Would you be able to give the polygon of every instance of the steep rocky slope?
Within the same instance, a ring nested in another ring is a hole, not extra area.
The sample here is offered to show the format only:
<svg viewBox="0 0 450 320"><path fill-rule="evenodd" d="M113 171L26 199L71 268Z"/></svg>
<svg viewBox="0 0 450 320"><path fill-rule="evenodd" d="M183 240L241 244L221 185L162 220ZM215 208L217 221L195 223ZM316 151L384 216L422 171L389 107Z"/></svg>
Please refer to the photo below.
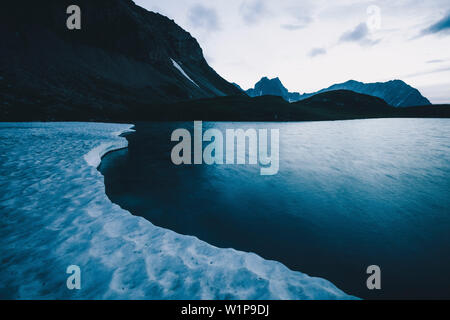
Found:
<svg viewBox="0 0 450 320"><path fill-rule="evenodd" d="M242 94L237 88L223 79L208 65L196 40L173 21L159 14L147 11L128 0L78 0L74 1L60 0L24 1L2 2L0 13L0 35L2 42L0 53L0 116L10 118L20 117L29 118L59 119L78 115L82 118L104 119L121 117L128 112L132 114L137 106L219 96ZM65 24L69 16L66 12L68 5L77 4L81 9L81 30L69 30Z"/></svg>
<svg viewBox="0 0 450 320"><path fill-rule="evenodd" d="M254 85L256 86L246 91L246 93L251 97L256 97L266 95L271 95L280 96L288 102L292 102L300 100L300 94L296 92L292 93L287 90L283 85L278 77L272 79L266 78L268 77L264 77Z"/></svg>

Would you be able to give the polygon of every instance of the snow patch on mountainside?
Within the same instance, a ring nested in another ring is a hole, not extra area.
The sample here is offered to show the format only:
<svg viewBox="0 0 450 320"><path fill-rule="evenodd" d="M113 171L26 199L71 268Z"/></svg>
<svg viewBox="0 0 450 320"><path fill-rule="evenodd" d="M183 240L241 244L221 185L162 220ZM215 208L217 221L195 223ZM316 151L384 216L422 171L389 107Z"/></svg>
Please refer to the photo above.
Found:
<svg viewBox="0 0 450 320"><path fill-rule="evenodd" d="M241 252L231 249L219 249L191 236L186 236L155 226L143 218L132 215L111 202L106 195L102 174L96 169L102 155L110 150L127 147L127 140L114 134L130 130L131 125L94 123L0 123L0 130L0 243L0 299L352 299L327 280L310 277L300 272L293 272L279 262L265 260L255 254ZM81 269L81 290L69 290L66 285L68 265L78 265Z"/></svg>
<svg viewBox="0 0 450 320"><path fill-rule="evenodd" d="M181 74L185 77L195 85L198 87L199 87L199 85L189 77L186 73L176 61L171 58L171 60L175 68L179 70Z"/></svg>

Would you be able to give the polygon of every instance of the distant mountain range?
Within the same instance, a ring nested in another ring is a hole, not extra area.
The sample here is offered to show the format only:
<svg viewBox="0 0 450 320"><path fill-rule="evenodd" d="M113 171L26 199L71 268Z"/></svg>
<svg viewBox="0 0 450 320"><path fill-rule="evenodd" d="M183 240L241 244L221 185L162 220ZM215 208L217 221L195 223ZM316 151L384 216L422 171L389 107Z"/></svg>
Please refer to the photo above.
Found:
<svg viewBox="0 0 450 320"><path fill-rule="evenodd" d="M255 84L255 87L248 90L246 92L250 97L254 97L266 95L270 95L279 96L289 102L293 102L301 100L301 95L297 92L289 92L287 88L285 88L278 77L271 79L266 77L262 77L260 81Z"/></svg>
<svg viewBox="0 0 450 320"><path fill-rule="evenodd" d="M0 37L2 43L0 53L0 118L29 118L60 119L71 113L81 118L104 119L122 118L124 114L131 116L135 107L146 104L165 103L230 95L242 95L241 91L218 75L206 62L199 44L191 35L165 16L145 10L130 0L78 0L74 3L81 8L81 30L69 30L66 26L67 8L74 1L64 0L43 0L39 1L5 1L0 12Z"/></svg>
<svg viewBox="0 0 450 320"><path fill-rule="evenodd" d="M245 92L251 97L266 95L274 95L283 97L287 102L293 102L303 100L319 93L337 90L349 90L358 93L374 96L382 99L392 106L397 107L422 106L431 105L430 101L421 95L419 91L400 80L395 80L386 82L368 83L364 83L353 80L350 80L344 83L336 84L313 93L307 93L301 94L297 92L290 92L284 87L279 78L268 79L267 77L263 77L260 81L256 83L254 87Z"/></svg>

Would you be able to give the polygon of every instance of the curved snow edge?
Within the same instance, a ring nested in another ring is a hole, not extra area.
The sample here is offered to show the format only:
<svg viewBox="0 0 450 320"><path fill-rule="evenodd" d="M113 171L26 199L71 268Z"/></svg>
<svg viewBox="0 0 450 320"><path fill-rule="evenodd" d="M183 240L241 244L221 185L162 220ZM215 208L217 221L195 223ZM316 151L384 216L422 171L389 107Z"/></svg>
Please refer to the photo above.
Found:
<svg viewBox="0 0 450 320"><path fill-rule="evenodd" d="M268 298L263 297L267 294L262 294L262 299L277 299L286 300L292 299L292 295L286 292L286 288L282 288L285 281L293 286L307 287L304 291L297 288L289 290L298 291L298 295L293 299L311 299L326 300L333 299L350 300L359 298L346 294L329 281L325 279L317 277L311 277L299 271L293 271L280 262L273 260L267 260L254 253L241 251L231 248L218 248L194 236L191 236L178 234L172 230L154 226L151 222L143 218L135 216L130 212L124 209L120 210L139 220L139 223L145 223L173 235L178 242L184 238L189 242L197 242L199 247L206 246L210 249L224 252L226 256L230 253L236 256L237 263L231 263L232 266L244 271L242 267L251 272L261 280L266 272L268 265L273 265L268 269L273 269L276 275L274 275L273 284L279 291L276 297L272 295ZM120 136L120 139L107 143L102 143L87 153L84 158L88 165L96 168L100 165L102 157L110 152L119 150L128 147L128 142L126 138ZM130 125L128 128L111 134L116 137L128 132L135 132L134 125ZM239 266L243 255L244 257L244 266ZM244 285L250 287L252 284L240 279L245 283ZM280 279L280 273L285 274L285 279ZM242 278L246 277L245 271ZM109 200L105 192L105 197ZM231 278L231 282L236 281Z"/></svg>
<svg viewBox="0 0 450 320"><path fill-rule="evenodd" d="M124 138L112 142L106 143L102 143L87 153L84 157L85 161L91 166L96 168L100 165L102 157L107 153L128 147L128 141ZM116 132L112 133L113 136L119 136L125 133L135 132L134 128L133 130L134 125L130 125L129 128Z"/></svg>

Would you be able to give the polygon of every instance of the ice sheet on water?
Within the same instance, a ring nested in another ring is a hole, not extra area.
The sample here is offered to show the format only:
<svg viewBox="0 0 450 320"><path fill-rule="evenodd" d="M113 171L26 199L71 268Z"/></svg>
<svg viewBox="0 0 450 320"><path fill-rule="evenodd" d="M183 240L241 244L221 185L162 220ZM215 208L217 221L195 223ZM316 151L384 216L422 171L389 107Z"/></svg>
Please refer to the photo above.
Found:
<svg viewBox="0 0 450 320"><path fill-rule="evenodd" d="M103 153L127 146L127 140L116 134L130 129L131 125L94 123L0 123L0 243L0 298L9 299L197 299L343 299L352 298L324 279L310 277L302 273L291 271L280 263L263 259L255 254L216 248L194 237L181 235L155 226L143 218L132 215L111 202L106 195L102 176L96 168ZM81 269L81 290L68 290L66 286L66 267L77 264Z"/></svg>

